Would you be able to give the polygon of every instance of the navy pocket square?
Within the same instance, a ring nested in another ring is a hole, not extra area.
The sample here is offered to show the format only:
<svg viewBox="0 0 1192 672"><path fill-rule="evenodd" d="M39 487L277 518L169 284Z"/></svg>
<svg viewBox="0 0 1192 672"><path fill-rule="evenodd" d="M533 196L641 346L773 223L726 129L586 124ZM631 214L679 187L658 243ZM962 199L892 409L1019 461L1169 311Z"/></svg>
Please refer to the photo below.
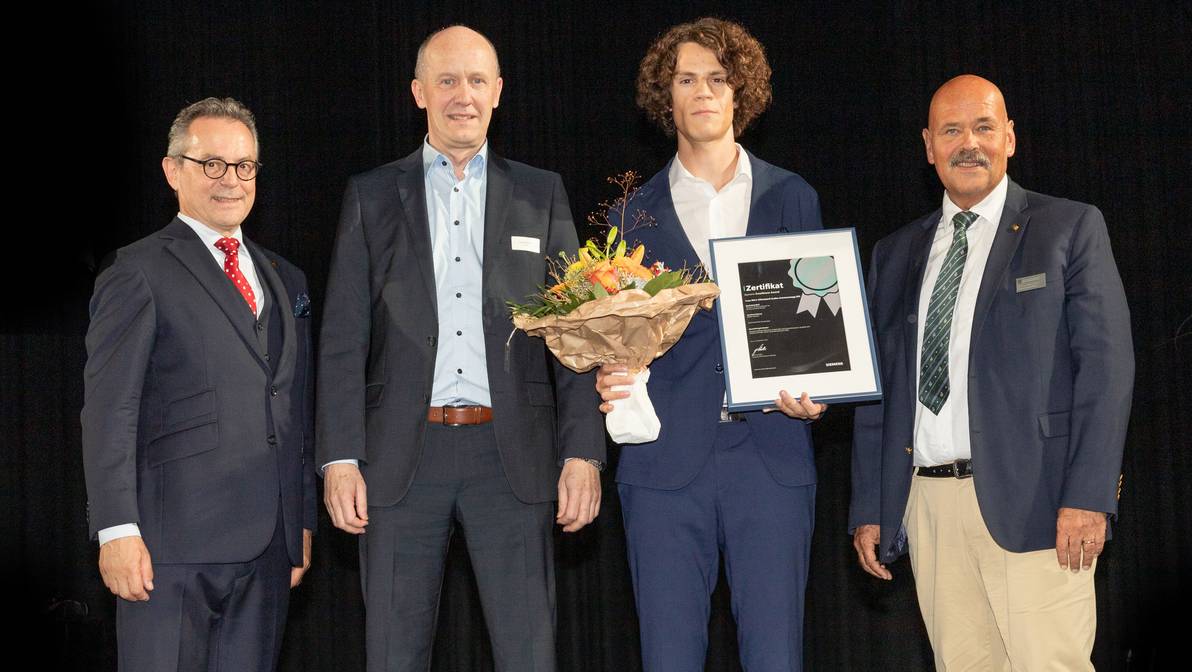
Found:
<svg viewBox="0 0 1192 672"><path fill-rule="evenodd" d="M310 316L311 304L309 296L305 293L301 293L297 297L294 305L293 312L294 317L299 318L305 318Z"/></svg>

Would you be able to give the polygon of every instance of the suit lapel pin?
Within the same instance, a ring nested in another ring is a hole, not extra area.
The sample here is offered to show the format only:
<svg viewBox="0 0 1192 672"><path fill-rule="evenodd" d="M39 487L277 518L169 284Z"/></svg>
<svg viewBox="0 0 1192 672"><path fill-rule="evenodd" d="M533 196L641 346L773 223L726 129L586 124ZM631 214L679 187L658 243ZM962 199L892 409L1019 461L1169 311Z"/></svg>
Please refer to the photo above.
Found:
<svg viewBox="0 0 1192 672"><path fill-rule="evenodd" d="M1021 228L1019 224L1015 223L1012 223L1010 227L1010 231L1013 232L1018 232Z"/></svg>

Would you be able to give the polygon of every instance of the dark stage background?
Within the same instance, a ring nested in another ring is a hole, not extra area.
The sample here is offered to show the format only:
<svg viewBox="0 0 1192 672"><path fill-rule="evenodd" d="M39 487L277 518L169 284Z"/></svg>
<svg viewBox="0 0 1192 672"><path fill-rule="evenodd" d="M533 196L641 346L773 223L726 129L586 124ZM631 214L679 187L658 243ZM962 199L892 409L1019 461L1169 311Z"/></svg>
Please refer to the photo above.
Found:
<svg viewBox="0 0 1192 672"><path fill-rule="evenodd" d="M1192 557L1189 400L1192 267L1188 229L1190 12L1188 3L767 3L469 2L156 2L102 2L40 18L54 35L9 63L73 64L13 73L36 93L30 103L8 107L31 123L8 127L10 141L59 138L62 145L36 176L9 166L9 197L22 196L33 181L51 189L38 210L5 228L30 231L49 265L6 299L0 369L0 515L5 573L24 627L10 632L48 644L32 651L43 669L114 670L114 601L97 577L95 545L87 539L79 431L87 303L96 259L165 225L176 209L159 167L169 122L181 106L208 95L233 95L258 114L264 167L247 234L307 270L318 315L343 185L347 176L405 155L419 144L426 124L408 94L416 47L429 31L453 22L467 22L493 38L501 57L506 86L490 138L496 152L562 173L578 220L611 194L603 178L629 168L652 175L673 153L673 143L648 125L632 104L636 65L652 39L671 24L711 13L743 22L766 45L774 70L774 106L741 141L762 158L801 173L820 193L827 227L857 226L865 257L879 237L938 205L942 192L918 138L931 92L947 78L966 71L985 75L1003 88L1020 142L1009 173L1026 188L1096 204L1104 211L1132 310L1138 372L1118 526L1097 573L1099 624L1094 661L1101 670L1167 670L1164 653L1185 637ZM820 479L806 624L806 662L811 670L924 670L932 667L906 561L894 565L895 581L883 584L859 571L846 531L851 410L841 406L814 427ZM640 670L636 622L615 489L606 472L603 514L589 530L558 540L559 643L561 670ZM332 529L323 513L309 577L294 595L281 669L304 672L363 670L362 611L354 540ZM434 670L490 670L488 644L462 542L450 554ZM708 670L739 670L726 590L716 592Z"/></svg>

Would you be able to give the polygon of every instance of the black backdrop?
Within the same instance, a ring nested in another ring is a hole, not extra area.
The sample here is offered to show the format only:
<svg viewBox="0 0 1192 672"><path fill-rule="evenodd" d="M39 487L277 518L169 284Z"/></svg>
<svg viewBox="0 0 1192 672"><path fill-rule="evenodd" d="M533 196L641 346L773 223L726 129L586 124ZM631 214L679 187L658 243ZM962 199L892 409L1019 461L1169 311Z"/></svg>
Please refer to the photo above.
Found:
<svg viewBox="0 0 1192 672"><path fill-rule="evenodd" d="M258 114L264 167L247 233L308 271L317 316L345 177L404 155L419 143L426 124L408 94L416 46L433 28L464 21L489 35L499 49L506 85L490 137L496 152L562 173L578 220L610 194L603 178L629 168L651 175L674 149L632 106L635 67L650 41L671 24L710 13L743 22L765 44L775 72L773 108L741 140L760 157L801 173L820 193L827 227L856 226L865 254L882 235L939 204L941 190L918 138L933 88L957 73L978 72L1002 86L1020 142L1009 173L1027 188L1097 204L1105 214L1132 311L1138 374L1118 526L1097 573L1099 628L1093 662L1105 670L1157 670L1186 630L1192 547L1186 502L1192 501L1188 317L1192 310L1192 278L1188 223L1190 10L1187 3L897 3L517 2L170 2L89 3L68 13L42 8L37 26L54 26L11 63L40 63L45 69L14 68L13 75L35 95L7 109L29 123L8 127L11 142L59 138L37 177L10 164L9 197L25 196L35 180L52 191L14 225L46 253L49 268L7 294L0 359L0 537L15 610L25 625L12 633L37 635L39 669L114 670L114 603L97 577L95 545L86 538L79 432L87 300L97 258L164 225L176 209L158 166L171 116L184 105L207 95L233 95ZM851 410L837 407L814 428L820 480L807 612L806 660L811 670L930 670L930 658L906 560L894 564L895 582L879 584L856 568L846 527ZM640 670L636 624L615 490L607 473L603 514L589 530L558 540L559 650L563 670ZM282 670L363 670L362 612L354 540L333 530L323 513L311 573L293 598ZM491 670L483 622L462 543L450 555L434 670ZM715 595L708 669L739 670L724 586Z"/></svg>

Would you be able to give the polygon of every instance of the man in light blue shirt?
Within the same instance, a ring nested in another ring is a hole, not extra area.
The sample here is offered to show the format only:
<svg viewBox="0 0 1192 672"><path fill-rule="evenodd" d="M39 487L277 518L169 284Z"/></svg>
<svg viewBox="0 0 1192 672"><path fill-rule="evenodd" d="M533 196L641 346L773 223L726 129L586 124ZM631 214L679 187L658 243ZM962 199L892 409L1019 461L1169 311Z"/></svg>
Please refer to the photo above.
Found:
<svg viewBox="0 0 1192 672"><path fill-rule="evenodd" d="M482 35L459 25L434 33L420 48L412 89L416 104L427 112L428 131L420 150L349 180L331 267L321 340L317 454L325 470L325 503L336 527L360 536L361 567L365 586L368 670L428 670L446 551L455 522L464 528L498 671L555 670L552 520L568 532L582 528L598 514L605 444L591 376L580 376L559 365L540 340L513 330L506 304L535 292L548 281L546 259L577 248L576 234L560 176L493 155L487 145L487 128L503 86L493 45Z"/></svg>

